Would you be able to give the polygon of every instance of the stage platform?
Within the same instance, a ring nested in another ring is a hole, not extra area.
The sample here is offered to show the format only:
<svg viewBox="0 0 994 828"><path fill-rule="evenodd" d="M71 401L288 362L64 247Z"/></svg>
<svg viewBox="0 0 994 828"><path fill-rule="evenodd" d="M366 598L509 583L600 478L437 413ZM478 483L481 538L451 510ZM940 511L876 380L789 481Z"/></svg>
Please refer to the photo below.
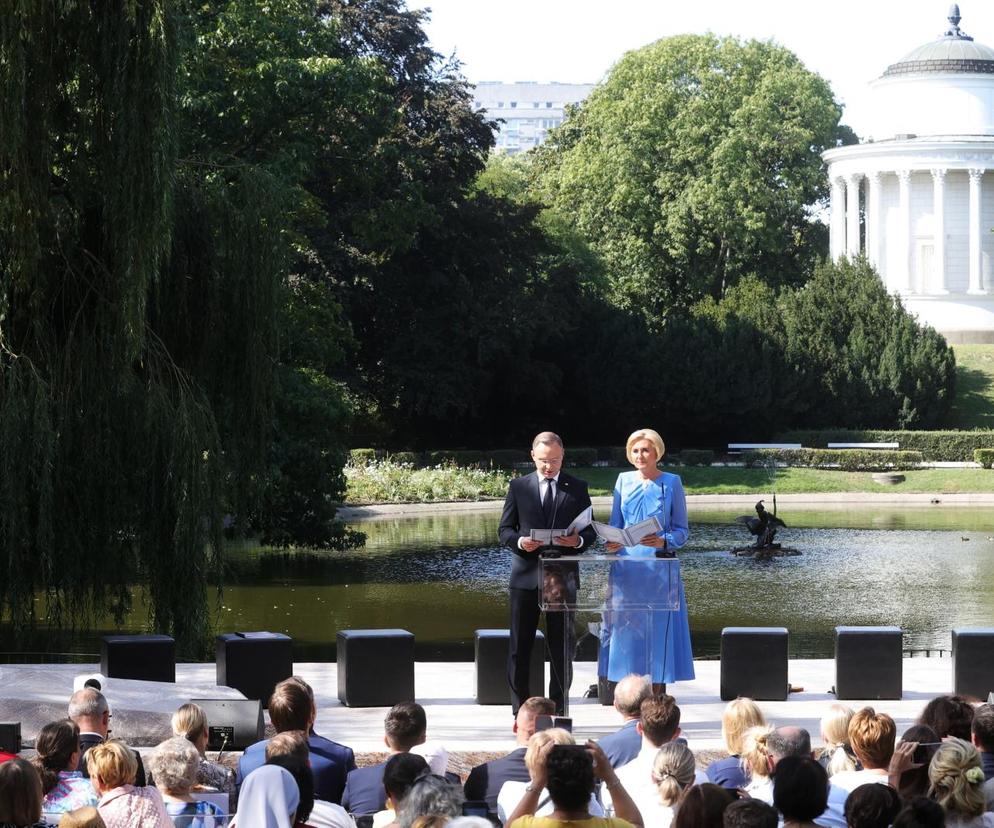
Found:
<svg viewBox="0 0 994 828"><path fill-rule="evenodd" d="M513 748L510 706L478 706L474 700L474 665L470 663L425 662L415 664L417 701L426 708L429 740L443 743L459 770L464 761L480 753L503 752ZM112 708L114 733L134 745L148 747L169 736L169 715L190 697L241 697L235 690L215 685L215 665L211 664L177 664L177 684L108 679L103 686ZM0 721L22 721L22 737L30 745L41 725L64 716L75 676L95 672L98 665L13 665L0 667ZM294 670L314 687L318 709L316 732L350 746L369 762L383 751L382 725L386 708L346 708L337 699L337 666L333 663L299 663ZM805 726L819 744L819 720L836 698L830 692L834 682L834 660L791 660L789 667L789 683L802 689L785 700L759 702L770 723ZM677 683L668 688L681 707L683 733L692 749L709 754L721 749L720 722L724 704L719 697L719 661L697 661L695 681ZM952 691L951 658L904 658L904 694L901 700L846 700L853 709L869 704L892 715L900 733L911 724L931 697ZM577 663L570 702L575 734L580 738L597 738L619 727L620 718L614 709L580 696L595 679L595 663Z"/></svg>

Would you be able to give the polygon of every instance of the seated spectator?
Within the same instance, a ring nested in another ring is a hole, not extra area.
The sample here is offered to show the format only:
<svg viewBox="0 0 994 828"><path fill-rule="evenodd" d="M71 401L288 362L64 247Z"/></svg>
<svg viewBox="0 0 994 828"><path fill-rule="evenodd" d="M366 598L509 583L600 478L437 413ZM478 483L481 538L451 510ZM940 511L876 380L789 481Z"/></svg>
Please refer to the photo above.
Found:
<svg viewBox="0 0 994 828"><path fill-rule="evenodd" d="M229 810L234 810L235 776L231 769L217 762L206 759L206 750L209 739L209 734L207 718L202 708L190 702L181 706L173 715L171 721L172 730L175 736L184 737L194 745L200 756L197 771L196 781L199 789L227 793L229 797Z"/></svg>
<svg viewBox="0 0 994 828"><path fill-rule="evenodd" d="M298 786L300 801L296 823L314 828L354 828L354 822L342 806L315 798L313 776L309 764L309 752L307 736L303 731L288 731L272 737L266 747L266 762L283 768L290 772Z"/></svg>
<svg viewBox="0 0 994 828"><path fill-rule="evenodd" d="M96 807L88 806L63 814L58 824L58 828L107 828Z"/></svg>
<svg viewBox="0 0 994 828"><path fill-rule="evenodd" d="M946 825L958 828L994 828L994 813L987 811L983 787L984 779L978 752L971 743L951 736L940 745L929 766L930 790L928 794L941 805L946 815Z"/></svg>
<svg viewBox="0 0 994 828"><path fill-rule="evenodd" d="M749 796L772 805L772 783L771 778L772 764L769 752L768 741L774 730L772 726L760 725L749 728L743 735L741 757L749 782L744 788Z"/></svg>
<svg viewBox="0 0 994 828"><path fill-rule="evenodd" d="M927 797L916 797L903 808L895 817L892 828L945 828L945 812L938 803Z"/></svg>
<svg viewBox="0 0 994 828"><path fill-rule="evenodd" d="M166 811L178 828L212 828L217 822L214 817L223 816L225 811L212 803L195 799L192 793L196 783L201 757L196 747L184 736L177 736L160 743L153 751L149 760L151 774L164 802Z"/></svg>
<svg viewBox="0 0 994 828"><path fill-rule="evenodd" d="M67 719L44 725L35 742L36 754L32 761L42 781L43 798L42 809L46 815L57 815L87 806L96 806L98 798L89 780L76 770L81 751L77 724Z"/></svg>
<svg viewBox="0 0 994 828"><path fill-rule="evenodd" d="M621 679L615 687L613 705L615 709L622 717L623 723L619 729L598 740L613 767L617 768L626 764L634 759L642 748L642 739L636 728L640 713L641 703L652 695L652 686L650 676L631 674Z"/></svg>
<svg viewBox="0 0 994 828"><path fill-rule="evenodd" d="M315 734L312 729L316 714L312 688L299 677L292 677L277 684L269 703L269 717L278 734L288 731L303 731L308 734L309 759L314 778L316 796L325 801L340 804L345 786L347 774L356 767L352 749ZM239 761L238 779L240 785L253 770L265 764L266 740L248 746Z"/></svg>
<svg viewBox="0 0 994 828"><path fill-rule="evenodd" d="M134 751L118 740L108 740L92 747L87 753L87 763L91 782L100 799L97 808L108 828L173 828L173 824L165 809L162 798L155 787L135 786L137 767Z"/></svg>
<svg viewBox="0 0 994 828"><path fill-rule="evenodd" d="M374 815L373 828L385 828L389 825L397 825L397 813L403 800L416 780L431 773L429 766L422 756L411 753L395 755L387 761L384 771L383 782L387 796L386 809Z"/></svg>
<svg viewBox="0 0 994 828"><path fill-rule="evenodd" d="M784 824L811 827L815 826L814 819L820 816L827 809L829 785L827 772L818 762L809 756L787 756L777 762L773 775L773 804L783 817Z"/></svg>
<svg viewBox="0 0 994 828"><path fill-rule="evenodd" d="M466 779L464 790L466 801L486 801L490 814L496 816L498 795L505 781L519 781L527 783L529 779L529 773L524 760L528 741L536 730L536 720L539 715L554 715L556 709L555 702L545 697L531 697L520 706L512 728L518 747L503 757L474 767Z"/></svg>
<svg viewBox="0 0 994 828"><path fill-rule="evenodd" d="M16 757L0 764L0 824L5 828L45 828L41 821L43 800L41 780L33 765L26 760Z"/></svg>
<svg viewBox="0 0 994 828"><path fill-rule="evenodd" d="M810 758L812 754L810 736L805 729L791 726L784 726L767 731L765 735L761 729L751 729L747 732L746 749L754 776L752 781L746 789L750 796L760 799L768 804L773 804L773 788L772 775L779 761L789 757L801 757ZM766 761L765 774L760 767L760 760L765 755ZM758 782L756 774L763 773Z"/></svg>
<svg viewBox="0 0 994 828"><path fill-rule="evenodd" d="M931 759L938 748L939 740L937 734L927 725L914 725L905 731L899 744L913 743L915 747L911 760L912 767L903 771L897 779L891 778L890 783L896 787L901 799L907 802L919 796L926 796L929 788L928 769Z"/></svg>
<svg viewBox="0 0 994 828"><path fill-rule="evenodd" d="M726 807L723 813L723 828L777 828L779 821L779 814L774 807L760 800L744 798L734 801Z"/></svg>
<svg viewBox="0 0 994 828"><path fill-rule="evenodd" d="M848 734L850 743L862 769L837 773L832 778L832 785L850 793L862 784L873 783L888 784L888 768L894 753L896 734L896 727L892 718L884 713L878 713L871 707L865 707L855 713L850 722Z"/></svg>
<svg viewBox="0 0 994 828"><path fill-rule="evenodd" d="M409 751L414 747L425 742L427 727L425 711L422 706L414 702L403 702L393 706L384 719L384 742L392 755ZM341 805L350 813L362 815L373 814L385 808L386 796L382 781L385 762L371 766L352 770L348 774Z"/></svg>
<svg viewBox="0 0 994 828"><path fill-rule="evenodd" d="M982 704L975 709L971 727L971 735L970 739L980 753L981 764L986 780L990 781L994 776L994 706L987 704Z"/></svg>
<svg viewBox="0 0 994 828"><path fill-rule="evenodd" d="M950 735L968 742L971 738L971 726L974 715L974 708L966 699L957 695L941 695L930 700L919 717L917 723L929 726L935 731L941 740Z"/></svg>
<svg viewBox="0 0 994 828"><path fill-rule="evenodd" d="M694 785L687 789L681 799L672 825L676 828L722 828L724 812L736 799L735 793L729 789L710 783Z"/></svg>
<svg viewBox="0 0 994 828"><path fill-rule="evenodd" d="M400 828L412 828L423 825L437 825L436 820L440 820L442 825L460 815L464 798L463 790L457 785L449 782L444 778L433 774L428 774L415 781L401 803L398 818Z"/></svg>
<svg viewBox="0 0 994 828"><path fill-rule="evenodd" d="M679 737L681 712L673 697L667 694L649 696L642 704L637 728L642 738L642 748L634 760L617 769L619 779L627 792L636 803L658 801L658 789L651 775L656 755L660 747ZM611 813L612 792L608 790L600 792L606 813ZM695 777L699 783L707 782L707 776L702 772L695 772Z"/></svg>
<svg viewBox="0 0 994 828"><path fill-rule="evenodd" d="M833 704L821 720L821 734L824 746L817 759L826 770L830 777L837 773L858 770L859 766L848 740L848 728L854 712L850 707L840 704Z"/></svg>
<svg viewBox="0 0 994 828"><path fill-rule="evenodd" d="M895 790L889 785L862 785L853 791L846 800L844 812L848 828L889 828L901 808L901 799Z"/></svg>
<svg viewBox="0 0 994 828"><path fill-rule="evenodd" d="M528 743L525 756L525 765L532 776L538 755L545 746L550 744L565 745L575 745L575 741L569 732L560 728L550 728L533 734ZM507 825L509 815L513 813L525 793L527 783L516 781L509 781L504 783L498 796L498 817L502 825ZM547 790L541 792L538 806L534 812L537 817L552 813L554 807ZM589 805L590 813L595 816L603 816L603 809L593 793Z"/></svg>
<svg viewBox="0 0 994 828"><path fill-rule="evenodd" d="M657 753L652 770L652 777L657 789L657 798L653 801L635 801L645 823L656 828L669 828L675 814L677 805L684 792L695 783L696 765L694 755L686 745L681 742L672 741L662 746Z"/></svg>
<svg viewBox="0 0 994 828"><path fill-rule="evenodd" d="M78 769L85 777L89 776L86 754L90 748L107 740L110 732L110 720L112 715L107 701L103 694L94 687L86 686L72 694L68 707L68 717L79 727L81 751ZM143 788L146 784L146 776L141 758L137 751L132 751L137 769L134 784Z"/></svg>
<svg viewBox="0 0 994 828"><path fill-rule="evenodd" d="M239 794L239 806L238 811L230 824L230 828L293 828L300 801L299 789L292 775L286 769L273 765L265 765L256 769L246 777Z"/></svg>
<svg viewBox="0 0 994 828"><path fill-rule="evenodd" d="M722 719L722 738L730 756L711 763L707 769L707 780L715 784L732 789L744 788L749 784L749 778L741 759L745 734L751 727L764 726L766 722L759 707L751 698L738 698L729 702L724 709Z"/></svg>
<svg viewBox="0 0 994 828"><path fill-rule="evenodd" d="M602 749L594 741L587 741L585 750L579 746L547 744L537 753L531 780L523 798L509 818L510 828L546 828L562 824L582 822L594 819L589 811L589 803L598 778L604 783L604 788L611 792L615 816L597 820L597 826L625 828L628 824L642 828L643 820L635 804L624 788L617 774ZM534 817L541 793L546 788L554 806L553 813L547 817Z"/></svg>

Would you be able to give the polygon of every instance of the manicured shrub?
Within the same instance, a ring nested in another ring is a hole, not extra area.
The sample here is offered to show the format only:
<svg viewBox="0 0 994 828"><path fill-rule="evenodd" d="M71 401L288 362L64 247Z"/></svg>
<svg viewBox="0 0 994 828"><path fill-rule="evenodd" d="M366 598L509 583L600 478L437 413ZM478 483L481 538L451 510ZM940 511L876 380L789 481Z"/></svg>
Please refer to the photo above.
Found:
<svg viewBox="0 0 994 828"><path fill-rule="evenodd" d="M362 466L374 461L377 456L377 450L370 448L356 448L349 451L349 462L353 465Z"/></svg>
<svg viewBox="0 0 994 828"><path fill-rule="evenodd" d="M516 449L496 449L488 452L489 461L494 466L500 468L512 468L517 464L528 463L530 459L528 452Z"/></svg>
<svg viewBox="0 0 994 828"><path fill-rule="evenodd" d="M923 454L918 451L862 449L821 449L803 448L793 450L767 449L744 451L741 456L747 467L764 467L774 464L802 467L837 469L844 471L877 471L915 468L923 462Z"/></svg>
<svg viewBox="0 0 994 828"><path fill-rule="evenodd" d="M980 448L994 449L994 430L935 431L913 430L882 430L870 429L858 430L836 429L786 431L778 436L777 440L783 442L798 442L807 447L824 448L830 442L897 442L901 450L920 451L926 462L968 462L974 459L974 450Z"/></svg>
<svg viewBox="0 0 994 828"><path fill-rule="evenodd" d="M684 449L679 456L682 464L688 466L710 466L714 460L714 452L711 450L706 450Z"/></svg>
<svg viewBox="0 0 994 828"><path fill-rule="evenodd" d="M394 463L399 464L406 464L416 468L423 465L421 453L409 451L401 451L389 454L389 460Z"/></svg>
<svg viewBox="0 0 994 828"><path fill-rule="evenodd" d="M566 449L565 456L566 464L573 467L591 466L598 458L597 452L596 448L582 447L571 448Z"/></svg>
<svg viewBox="0 0 994 828"><path fill-rule="evenodd" d="M979 449L975 449L973 455L974 462L975 462L981 465L986 469L990 469L994 463L994 449L990 448L981 448Z"/></svg>

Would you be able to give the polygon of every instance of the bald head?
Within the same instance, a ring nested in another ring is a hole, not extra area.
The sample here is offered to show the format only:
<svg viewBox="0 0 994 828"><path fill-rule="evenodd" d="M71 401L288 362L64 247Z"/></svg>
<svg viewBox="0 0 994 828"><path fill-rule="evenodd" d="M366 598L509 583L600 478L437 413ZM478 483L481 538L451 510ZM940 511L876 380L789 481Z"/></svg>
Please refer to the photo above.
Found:
<svg viewBox="0 0 994 828"><path fill-rule="evenodd" d="M810 757L812 752L810 736L807 730L793 726L784 726L775 729L769 736L767 740L767 746L770 757L774 765L780 760L789 756L796 757Z"/></svg>
<svg viewBox="0 0 994 828"><path fill-rule="evenodd" d="M615 687L614 696L614 708L627 720L638 719L640 715L641 703L652 694L652 686L650 677L636 674L629 674L620 680Z"/></svg>
<svg viewBox="0 0 994 828"><path fill-rule="evenodd" d="M106 738L109 725L109 706L106 699L102 693L91 687L85 687L72 694L68 707L68 717L77 724L81 732L97 733Z"/></svg>

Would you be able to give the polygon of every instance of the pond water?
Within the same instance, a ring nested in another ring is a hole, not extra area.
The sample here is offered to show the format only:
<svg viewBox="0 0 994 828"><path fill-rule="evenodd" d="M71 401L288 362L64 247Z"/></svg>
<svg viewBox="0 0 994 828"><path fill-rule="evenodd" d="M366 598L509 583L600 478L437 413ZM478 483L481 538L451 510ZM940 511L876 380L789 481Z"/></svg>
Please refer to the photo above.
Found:
<svg viewBox="0 0 994 828"><path fill-rule="evenodd" d="M689 608L694 651L697 657L717 657L721 628L735 625L788 627L792 657L831 657L836 624L898 625L904 629L907 649L948 649L953 626L994 626L994 509L919 505L899 508L779 509L788 526L777 539L804 552L801 556L761 562L729 555L727 549L750 541L734 517L749 510L690 509L691 537L680 555ZM368 535L364 550L318 555L245 549L232 553L219 622L221 630L283 630L294 636L297 660L333 660L336 630L348 628L404 627L416 635L418 660L472 660L474 629L507 627L506 590L511 554L496 545L497 512L370 520L353 525Z"/></svg>

